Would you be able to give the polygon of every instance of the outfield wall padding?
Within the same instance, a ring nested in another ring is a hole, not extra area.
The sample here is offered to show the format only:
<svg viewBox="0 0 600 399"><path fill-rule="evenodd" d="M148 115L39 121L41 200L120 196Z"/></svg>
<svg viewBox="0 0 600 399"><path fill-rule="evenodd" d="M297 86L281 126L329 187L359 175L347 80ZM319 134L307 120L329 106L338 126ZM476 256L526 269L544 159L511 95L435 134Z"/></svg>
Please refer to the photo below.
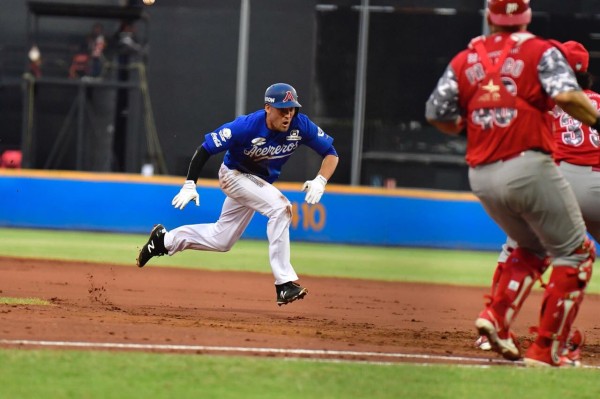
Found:
<svg viewBox="0 0 600 399"><path fill-rule="evenodd" d="M147 233L155 223L162 223L169 229L186 224L211 223L218 219L224 196L215 180L199 180L200 207L190 204L182 211L171 207L171 200L178 191L184 179L175 177L156 177L146 178L136 175L0 170L0 227L59 229L135 233ZM300 183L282 183L276 185L293 204L294 214L291 227L291 240L332 243L487 250L497 250L504 241L504 234L486 214L478 201L469 193L399 189L356 188L330 185L319 204L311 206L305 203ZM266 239L266 217L256 213L243 237L251 239Z"/></svg>

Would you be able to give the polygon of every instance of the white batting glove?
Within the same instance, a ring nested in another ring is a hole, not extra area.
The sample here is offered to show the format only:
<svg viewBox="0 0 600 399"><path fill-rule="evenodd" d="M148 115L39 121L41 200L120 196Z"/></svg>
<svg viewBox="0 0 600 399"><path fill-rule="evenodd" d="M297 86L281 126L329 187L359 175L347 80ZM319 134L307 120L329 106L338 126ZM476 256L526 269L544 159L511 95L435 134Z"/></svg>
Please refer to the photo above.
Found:
<svg viewBox="0 0 600 399"><path fill-rule="evenodd" d="M199 206L199 195L196 189L196 185L194 181L190 180L186 180L183 186L177 195L172 199L172 205L176 208L183 210L186 205L192 200L196 201L195 202L196 206Z"/></svg>
<svg viewBox="0 0 600 399"><path fill-rule="evenodd" d="M327 180L322 175L318 175L314 180L310 180L305 182L303 186L302 191L306 191L305 201L309 204L315 204L319 202L325 190L325 185L327 184Z"/></svg>

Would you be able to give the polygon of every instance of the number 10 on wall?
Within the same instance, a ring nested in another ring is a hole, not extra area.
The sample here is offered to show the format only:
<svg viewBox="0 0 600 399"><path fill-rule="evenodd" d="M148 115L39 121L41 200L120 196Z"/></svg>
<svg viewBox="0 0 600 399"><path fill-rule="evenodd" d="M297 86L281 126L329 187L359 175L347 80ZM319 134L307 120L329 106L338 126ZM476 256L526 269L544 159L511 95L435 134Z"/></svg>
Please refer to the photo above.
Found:
<svg viewBox="0 0 600 399"><path fill-rule="evenodd" d="M305 202L299 204L296 202L292 202L292 220L291 224L293 229L301 228L306 231L310 230L315 231L320 231L324 228L326 221L326 211L324 206L320 203L314 205L310 205Z"/></svg>

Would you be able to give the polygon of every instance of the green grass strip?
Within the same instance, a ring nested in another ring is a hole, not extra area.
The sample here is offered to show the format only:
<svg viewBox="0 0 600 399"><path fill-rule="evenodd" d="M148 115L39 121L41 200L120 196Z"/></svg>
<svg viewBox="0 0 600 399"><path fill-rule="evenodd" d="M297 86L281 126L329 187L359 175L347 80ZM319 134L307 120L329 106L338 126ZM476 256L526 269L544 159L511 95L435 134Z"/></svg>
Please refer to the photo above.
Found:
<svg viewBox="0 0 600 399"><path fill-rule="evenodd" d="M1 371L0 378L1 396L12 399L51 397L55 399L70 398L154 398L276 399L287 398L351 398L386 399L409 398L465 398L494 399L512 397L521 397L575 399L597 398L597 371L584 369L572 370L547 370L506 367L478 368L474 367L367 364L257 358L138 353L111 353L103 352L16 350L0 350Z"/></svg>
<svg viewBox="0 0 600 399"><path fill-rule="evenodd" d="M4 297L0 297L0 305L4 304L13 305L52 305L49 301L39 298L24 298Z"/></svg>

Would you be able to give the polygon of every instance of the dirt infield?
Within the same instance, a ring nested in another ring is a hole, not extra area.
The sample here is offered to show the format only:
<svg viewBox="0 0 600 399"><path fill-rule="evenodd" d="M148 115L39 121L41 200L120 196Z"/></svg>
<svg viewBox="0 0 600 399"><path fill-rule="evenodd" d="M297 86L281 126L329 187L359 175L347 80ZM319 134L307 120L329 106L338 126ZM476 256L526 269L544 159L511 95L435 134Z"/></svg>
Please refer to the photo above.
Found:
<svg viewBox="0 0 600 399"><path fill-rule="evenodd" d="M473 342L476 337L473 322L482 306L485 289L450 286L328 278L304 277L299 281L310 290L305 299L278 308L271 274L201 271L149 266L143 269L135 267L75 262L4 258L0 257L0 297L39 298L49 301L52 305L0 305L0 338L5 346L14 346L16 340L124 344L141 345L148 350L178 350L187 346L200 352L244 353L234 349L255 348L274 349L261 352L255 349L248 354L277 356L329 357L375 361L398 361L455 362L458 357L471 358L480 363L498 359L496 355L474 349ZM600 320L597 316L600 296L590 295L585 301L576 324L586 332L587 342L583 355L585 365L600 365ZM528 326L535 324L541 295L534 291L520 315L514 329L520 336L529 337Z"/></svg>

